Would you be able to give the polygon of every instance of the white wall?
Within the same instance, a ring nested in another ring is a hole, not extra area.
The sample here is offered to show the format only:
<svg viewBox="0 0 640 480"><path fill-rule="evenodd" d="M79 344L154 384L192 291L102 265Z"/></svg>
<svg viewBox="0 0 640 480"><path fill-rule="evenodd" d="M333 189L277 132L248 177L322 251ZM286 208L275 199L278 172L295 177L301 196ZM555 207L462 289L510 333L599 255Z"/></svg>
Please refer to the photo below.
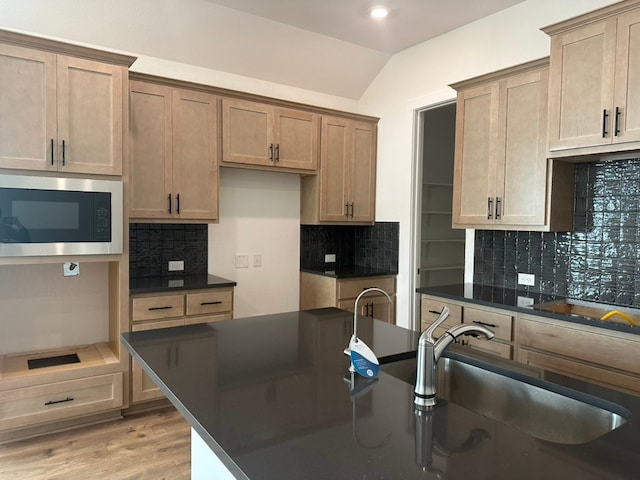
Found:
<svg viewBox="0 0 640 480"><path fill-rule="evenodd" d="M236 318L261 314L299 310L300 204L300 180L299 175L223 168L220 177L220 223L209 225L209 272L237 281L233 310ZM235 254L249 254L249 268L235 268ZM256 252L262 255L262 267L253 267L253 256Z"/></svg>
<svg viewBox="0 0 640 480"><path fill-rule="evenodd" d="M549 55L549 38L540 28L616 2L609 0L528 0L522 3L394 55L360 100L360 112L381 117L378 134L377 221L400 221L400 248L398 288L397 321L399 325L410 326L411 304L415 299L412 287L413 267L410 260L411 246L411 227L413 152L413 121L415 109L455 98L455 93L448 84Z"/></svg>

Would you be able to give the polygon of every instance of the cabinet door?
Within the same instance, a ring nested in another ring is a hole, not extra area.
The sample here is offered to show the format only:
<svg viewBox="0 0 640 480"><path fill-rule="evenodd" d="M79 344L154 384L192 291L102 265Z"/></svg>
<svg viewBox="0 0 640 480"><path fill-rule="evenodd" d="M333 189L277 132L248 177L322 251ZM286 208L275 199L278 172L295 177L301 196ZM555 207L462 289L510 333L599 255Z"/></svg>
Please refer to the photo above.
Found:
<svg viewBox="0 0 640 480"><path fill-rule="evenodd" d="M494 224L495 201L496 149L497 145L499 102L499 87L497 82L462 91L458 94L456 120L456 140L454 170L453 203L453 222L455 226Z"/></svg>
<svg viewBox="0 0 640 480"><path fill-rule="evenodd" d="M618 119L614 119L614 130L617 123L620 133L613 132L614 142L623 142L640 141L640 10L635 10L622 15L618 18L617 29L616 72L615 97L613 115L618 115Z"/></svg>
<svg viewBox="0 0 640 480"><path fill-rule="evenodd" d="M318 152L319 122L319 116L308 112L278 108L274 114L274 135L277 142L275 155L276 163L279 167L313 171L317 170Z"/></svg>
<svg viewBox="0 0 640 480"><path fill-rule="evenodd" d="M123 67L70 57L57 56L57 96L59 171L95 174L122 175L123 106L123 80L127 71Z"/></svg>
<svg viewBox="0 0 640 480"><path fill-rule="evenodd" d="M184 219L218 220L218 176L217 147L217 97L209 94L179 89L173 89L173 193L175 197L175 208L174 217Z"/></svg>
<svg viewBox="0 0 640 480"><path fill-rule="evenodd" d="M615 57L616 18L612 18L599 22L590 24L552 37L551 42L549 121L549 150L558 150L611 143L613 124L613 77Z"/></svg>
<svg viewBox="0 0 640 480"><path fill-rule="evenodd" d="M146 374L141 366L132 359L131 382L131 396L132 402L136 402L152 400L163 398L164 395L154 381ZM137 324L132 326L132 331L142 331L182 326L185 324L184 319L150 322L142 324Z"/></svg>
<svg viewBox="0 0 640 480"><path fill-rule="evenodd" d="M349 131L349 122L345 119L329 117L323 117L321 135L320 200L320 221L339 222L344 222L349 219L348 196L349 183L348 172L351 143Z"/></svg>
<svg viewBox="0 0 640 480"><path fill-rule="evenodd" d="M132 81L130 85L130 121L131 183L130 190L131 218L172 218L169 208L169 197L172 193L172 131L171 88L144 82Z"/></svg>
<svg viewBox="0 0 640 480"><path fill-rule="evenodd" d="M223 161L227 162L262 166L274 164L273 117L273 108L268 105L252 102L224 98L222 102L223 114Z"/></svg>
<svg viewBox="0 0 640 480"><path fill-rule="evenodd" d="M0 168L9 168L33 170L57 169L55 154L56 137L55 72L55 54L7 45L0 45L0 135Z"/></svg>
<svg viewBox="0 0 640 480"><path fill-rule="evenodd" d="M507 225L545 225L547 179L547 144L546 146L548 69L544 69L520 75L505 80L501 89L501 99L498 146L505 149L497 153L495 213L495 222Z"/></svg>
<svg viewBox="0 0 640 480"><path fill-rule="evenodd" d="M351 130L353 151L349 175L350 179L350 200L352 204L350 220L356 222L374 222L375 218L376 167L376 128L373 124L361 123L356 123Z"/></svg>

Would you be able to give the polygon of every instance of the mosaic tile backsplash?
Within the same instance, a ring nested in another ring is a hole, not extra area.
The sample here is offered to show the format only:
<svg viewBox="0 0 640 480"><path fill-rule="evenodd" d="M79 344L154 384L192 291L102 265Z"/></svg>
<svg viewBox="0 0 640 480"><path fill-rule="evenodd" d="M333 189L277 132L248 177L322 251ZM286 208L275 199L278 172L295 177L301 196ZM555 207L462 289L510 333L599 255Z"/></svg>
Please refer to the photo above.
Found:
<svg viewBox="0 0 640 480"><path fill-rule="evenodd" d="M574 232L529 232L475 231L475 244L474 283L538 292L640 308L640 159L627 160L580 164L576 165L575 188ZM536 285L532 287L517 286L517 272L536 274Z"/></svg>
<svg viewBox="0 0 640 480"><path fill-rule="evenodd" d="M397 274L398 270L399 236L399 222L378 222L371 226L329 226L301 225L300 263L302 268L324 268L328 266L324 261L324 254L331 253L336 253L336 261L335 268L349 268L354 266L385 270Z"/></svg>
<svg viewBox="0 0 640 480"><path fill-rule="evenodd" d="M130 266L130 277L177 276L195 274L206 274L208 270L208 226L204 224L139 224L129 224ZM168 264L169 260L184 260L186 269L182 272L168 272Z"/></svg>

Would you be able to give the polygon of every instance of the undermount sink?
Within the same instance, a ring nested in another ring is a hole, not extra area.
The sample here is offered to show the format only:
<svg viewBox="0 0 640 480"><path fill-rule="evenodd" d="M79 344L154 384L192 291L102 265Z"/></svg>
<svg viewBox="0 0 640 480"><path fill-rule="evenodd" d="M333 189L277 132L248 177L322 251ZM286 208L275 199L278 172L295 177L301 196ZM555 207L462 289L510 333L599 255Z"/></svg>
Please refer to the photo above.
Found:
<svg viewBox="0 0 640 480"><path fill-rule="evenodd" d="M640 325L640 310L628 308L623 308L611 305L583 301L572 299L564 299L554 301L544 302L533 307L544 311L597 319L601 319L617 323L637 325Z"/></svg>
<svg viewBox="0 0 640 480"><path fill-rule="evenodd" d="M477 360L448 352L437 363L437 397L499 422L510 426L538 439L561 444L582 444L592 441L624 424L630 416L630 412L611 402L508 370ZM416 384L416 359L409 359L380 366L381 370L410 384Z"/></svg>

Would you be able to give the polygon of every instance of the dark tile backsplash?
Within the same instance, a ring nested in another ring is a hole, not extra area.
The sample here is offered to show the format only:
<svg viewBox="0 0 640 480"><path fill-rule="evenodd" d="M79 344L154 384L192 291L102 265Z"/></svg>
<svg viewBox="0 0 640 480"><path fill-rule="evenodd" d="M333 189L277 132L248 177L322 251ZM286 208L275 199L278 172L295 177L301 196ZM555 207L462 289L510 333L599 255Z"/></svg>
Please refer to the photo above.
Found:
<svg viewBox="0 0 640 480"><path fill-rule="evenodd" d="M130 277L177 276L196 274L206 274L208 270L208 226L204 224L147 224L139 223L129 225L130 263ZM170 260L184 260L186 269L182 272L168 272L168 264Z"/></svg>
<svg viewBox="0 0 640 480"><path fill-rule="evenodd" d="M301 225L300 263L302 268L325 268L330 266L337 268L349 268L355 266L387 270L394 273L398 273L399 231L399 222L378 222L371 226L330 226ZM324 255L329 253L336 253L336 265L326 264L324 260Z"/></svg>
<svg viewBox="0 0 640 480"><path fill-rule="evenodd" d="M574 231L566 233L475 231L475 244L474 283L516 289L518 272L536 274L536 285L532 287L517 286L518 288L581 299L621 305L640 307L640 206L640 159L576 164L575 189Z"/></svg>

